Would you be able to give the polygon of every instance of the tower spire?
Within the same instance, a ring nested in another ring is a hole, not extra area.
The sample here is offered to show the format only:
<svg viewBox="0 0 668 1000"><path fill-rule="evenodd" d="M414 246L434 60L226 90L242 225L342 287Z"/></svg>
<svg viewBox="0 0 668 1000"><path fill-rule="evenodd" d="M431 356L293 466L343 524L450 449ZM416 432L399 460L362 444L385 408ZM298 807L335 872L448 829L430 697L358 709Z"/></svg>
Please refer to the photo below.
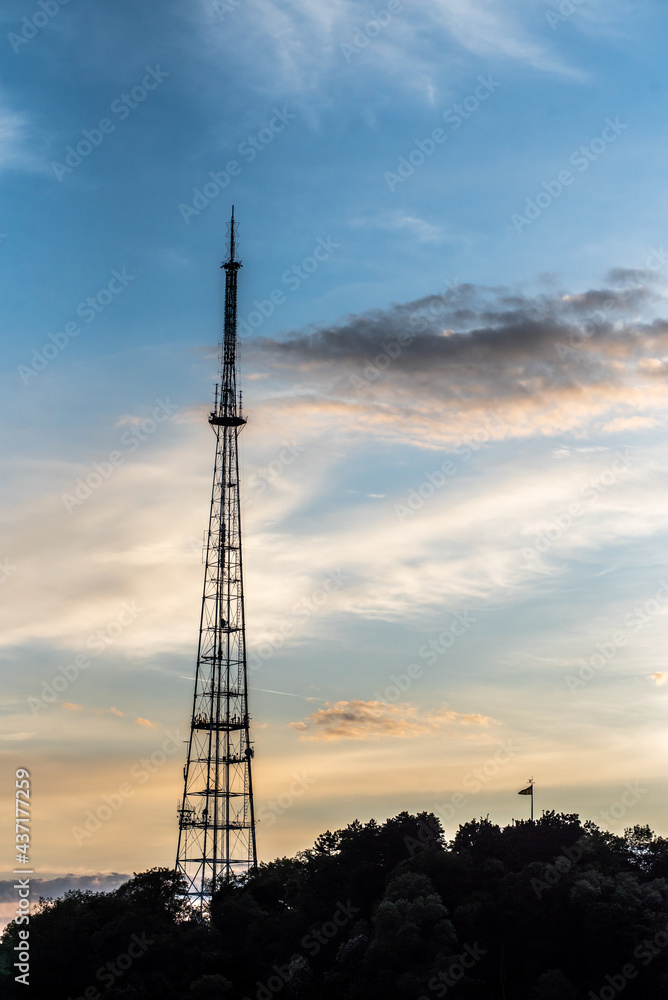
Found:
<svg viewBox="0 0 668 1000"><path fill-rule="evenodd" d="M233 204L231 214L230 229L230 233L229 256L231 262L235 261L235 233L234 210L234 206Z"/></svg>
<svg viewBox="0 0 668 1000"><path fill-rule="evenodd" d="M242 265L236 258L234 207L231 214L228 258L221 266L225 271L225 305L223 338L220 347L220 373L209 421L217 439L206 551L205 573L190 736L184 776L184 793L179 812L179 833L176 867L185 877L192 905L202 913L215 890L223 883L232 881L257 864L251 766L253 755L248 708L238 450L237 436L246 422L237 399L236 375L237 274Z"/></svg>

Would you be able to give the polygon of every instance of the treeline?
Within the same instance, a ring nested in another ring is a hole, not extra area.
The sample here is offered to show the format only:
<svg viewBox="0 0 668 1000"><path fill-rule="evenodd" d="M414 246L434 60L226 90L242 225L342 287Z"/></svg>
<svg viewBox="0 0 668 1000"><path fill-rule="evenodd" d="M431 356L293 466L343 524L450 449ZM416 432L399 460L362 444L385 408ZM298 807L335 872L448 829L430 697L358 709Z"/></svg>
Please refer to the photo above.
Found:
<svg viewBox="0 0 668 1000"><path fill-rule="evenodd" d="M574 816L549 812L534 823L518 821L502 829L485 818L462 825L448 844L436 816L402 813L382 824L354 822L342 830L321 834L312 849L261 866L238 885L223 887L212 899L210 919L202 923L189 914L180 878L170 869L156 869L137 875L114 892L70 891L64 898L43 901L30 923L30 989L13 978L19 927L11 923L0 943L0 993L8 999L27 996L37 1000L121 1000L245 1000L434 1000L447 996L457 1000L611 1000L623 992L624 1000L659 1000L668 994L668 841L637 825L620 838Z"/></svg>

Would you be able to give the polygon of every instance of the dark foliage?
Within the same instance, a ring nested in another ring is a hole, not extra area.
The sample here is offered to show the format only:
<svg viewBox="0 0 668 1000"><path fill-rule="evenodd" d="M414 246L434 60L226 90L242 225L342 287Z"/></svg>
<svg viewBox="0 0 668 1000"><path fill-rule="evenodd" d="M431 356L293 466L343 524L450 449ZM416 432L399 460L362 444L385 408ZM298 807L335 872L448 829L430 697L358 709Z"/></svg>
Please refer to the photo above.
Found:
<svg viewBox="0 0 668 1000"><path fill-rule="evenodd" d="M261 866L236 885L224 886L212 899L209 921L196 921L184 901L182 880L171 869L156 869L140 874L112 893L70 892L61 899L44 901L30 923L30 996L35 1000L140 998L146 1000L350 1000L430 1000L447 996L459 1000L573 1000L624 995L625 1000L655 1000L668 994L668 842L640 825L617 837L574 815L547 813L535 823L519 821L502 829L484 818L461 825L452 843L445 844L439 820L431 814L401 814L383 824L354 822L345 829L320 835L311 850ZM11 924L0 944L0 989L8 1000L26 995L14 979L13 965L19 927Z"/></svg>

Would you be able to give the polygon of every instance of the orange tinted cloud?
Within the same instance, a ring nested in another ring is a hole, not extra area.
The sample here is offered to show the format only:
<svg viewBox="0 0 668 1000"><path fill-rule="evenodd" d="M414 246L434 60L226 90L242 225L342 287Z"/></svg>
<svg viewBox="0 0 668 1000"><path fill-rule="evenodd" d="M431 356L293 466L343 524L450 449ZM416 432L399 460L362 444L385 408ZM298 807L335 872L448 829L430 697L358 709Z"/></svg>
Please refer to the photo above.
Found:
<svg viewBox="0 0 668 1000"><path fill-rule="evenodd" d="M378 701L344 700L317 710L302 721L289 724L300 733L300 739L329 740L378 738L383 736L402 737L414 737L450 726L489 726L494 720L480 714L462 714L446 707L430 712L422 713L414 706L407 704L390 704Z"/></svg>
<svg viewBox="0 0 668 1000"><path fill-rule="evenodd" d="M660 426L660 421L655 418L649 417L634 416L632 417L618 417L606 424L601 428L604 433L624 433L656 428Z"/></svg>

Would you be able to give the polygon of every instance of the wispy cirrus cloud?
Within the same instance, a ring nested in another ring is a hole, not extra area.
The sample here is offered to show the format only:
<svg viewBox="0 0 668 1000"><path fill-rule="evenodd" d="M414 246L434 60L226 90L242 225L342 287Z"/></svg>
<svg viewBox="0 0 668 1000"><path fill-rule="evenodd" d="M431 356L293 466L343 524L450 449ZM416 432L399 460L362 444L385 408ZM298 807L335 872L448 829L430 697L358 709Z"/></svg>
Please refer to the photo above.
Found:
<svg viewBox="0 0 668 1000"><path fill-rule="evenodd" d="M11 109L0 95L0 172L12 169L25 170L31 170L39 169L36 158L29 151L27 144L29 129L29 120L27 115Z"/></svg>
<svg viewBox="0 0 668 1000"><path fill-rule="evenodd" d="M369 229L376 229L381 231L404 234L422 243L436 244L443 241L444 235L441 229L416 215L397 209L398 210L364 214L351 219L352 228Z"/></svg>
<svg viewBox="0 0 668 1000"><path fill-rule="evenodd" d="M494 0L432 0L419 4L407 0L397 12L377 20L372 9L357 0L323 0L315 5L307 0L292 0L288 5L272 0L256 0L252 7L242 4L234 8L204 0L190 15L207 53L217 57L222 49L234 59L237 48L262 48L264 59L259 73L255 64L253 89L291 94L303 102L305 94L318 93L351 69L358 76L366 71L386 73L389 82L400 78L403 90L407 87L431 105L451 92L453 62L442 58L445 50L465 57L483 58L495 63L519 64L537 72L582 80L588 75L560 55L549 36L537 31L534 10L519 3L499 9ZM364 28L376 19L367 33Z"/></svg>
<svg viewBox="0 0 668 1000"><path fill-rule="evenodd" d="M533 4L526 7L521 3L505 4L501 10L495 0L442 0L434 5L434 19L442 24L463 49L477 56L502 58L526 64L540 71L584 79L585 73L569 65L547 45L537 39L529 26L535 19ZM525 11L532 13L530 18L524 18Z"/></svg>
<svg viewBox="0 0 668 1000"><path fill-rule="evenodd" d="M254 470L271 467L284 442L297 442L304 452L255 493L247 513L246 560L253 582L255 635L258 642L272 637L294 605L319 587L330 569L342 567L350 579L298 633L301 642L334 613L388 620L412 618L455 601L503 600L559 570L558 560L627 541L630 545L663 529L665 505L655 500L656 476L647 458L631 456L611 488L589 484L607 476L622 434L625 447L647 434L659 439L668 394L661 359L668 355L668 321L651 315L666 304L647 275L628 268L593 290L530 295L508 289L462 285L449 292L350 317L340 324L245 344L245 372L267 376L249 383L253 420L244 433L247 490ZM113 621L130 597L142 614L114 643L114 654L141 656L190 648L199 592L202 514L198 499L208 491L210 452L199 424L184 422L119 468L70 517L61 496L105 454L94 448L84 462L51 457L40 469L40 496L8 504L3 514L4 527L22 553L21 569L5 584L2 646L46 641L63 650L90 651L90 637ZM357 499L355 490L337 518L312 520L312 511L334 496L347 455L361 455L371 471L381 444L393 466L373 472ZM574 502L582 511L542 557L529 566L521 553ZM486 488L471 494L467 476L483 452L489 457ZM435 494L399 522L396 510L424 485ZM58 566L59 588L55 596L43 569L45 559ZM21 459L11 471L27 485L35 467ZM36 599L51 610L36 623L29 610ZM309 533L309 561L293 538ZM575 442L599 447L591 453L569 447ZM436 474L444 485L434 490L425 477ZM450 458L452 475L444 478L438 470ZM556 435L562 457L554 462L551 452ZM173 488L174 468L181 469L179 489ZM395 350L404 334L413 338Z"/></svg>

